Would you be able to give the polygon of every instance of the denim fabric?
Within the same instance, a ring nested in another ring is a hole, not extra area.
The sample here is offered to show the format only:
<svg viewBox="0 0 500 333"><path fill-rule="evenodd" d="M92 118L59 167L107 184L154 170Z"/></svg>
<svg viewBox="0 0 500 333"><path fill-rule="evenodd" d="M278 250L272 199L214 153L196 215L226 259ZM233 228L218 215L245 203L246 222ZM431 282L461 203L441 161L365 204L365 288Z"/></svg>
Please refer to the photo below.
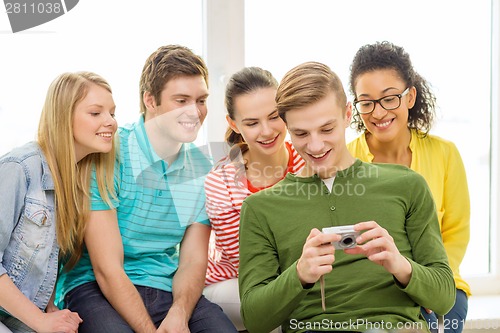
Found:
<svg viewBox="0 0 500 333"><path fill-rule="evenodd" d="M78 330L79 333L133 333L133 331L108 302L100 290L96 282L90 282L75 288L66 294L65 303L70 310L77 312L83 321ZM237 331L231 322L218 305L210 302L202 295L195 308L189 323L189 328L191 333L236 333ZM158 328L173 303L172 293L153 288L140 286L136 286L153 321Z"/></svg>
<svg viewBox="0 0 500 333"><path fill-rule="evenodd" d="M58 248L55 229L54 188L52 177L47 162L36 142L32 142L14 150L0 158L0 275L7 274L22 293L41 309L45 309L53 290L57 275L58 263Z"/></svg>
<svg viewBox="0 0 500 333"><path fill-rule="evenodd" d="M452 309L445 315L443 320L444 328L445 333L462 333L468 310L468 300L467 296L464 291L457 289L456 296L456 301ZM422 313L424 317L428 323L431 333L438 333L438 328L437 317L435 313L428 314L423 308Z"/></svg>

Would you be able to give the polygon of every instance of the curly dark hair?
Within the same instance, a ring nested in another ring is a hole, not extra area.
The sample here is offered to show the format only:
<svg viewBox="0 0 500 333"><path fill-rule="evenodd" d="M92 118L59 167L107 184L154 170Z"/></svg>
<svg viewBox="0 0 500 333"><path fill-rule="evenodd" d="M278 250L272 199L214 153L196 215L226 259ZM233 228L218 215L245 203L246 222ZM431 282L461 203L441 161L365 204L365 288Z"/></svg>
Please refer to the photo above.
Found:
<svg viewBox="0 0 500 333"><path fill-rule="evenodd" d="M430 84L420 75L416 72L412 65L409 54L401 47L393 44L387 41L364 45L358 50L350 66L350 89L352 94L356 98L355 84L359 76L367 72L378 70L391 69L396 71L408 87L415 86L417 93L416 100L414 106L409 110L408 123L408 128L418 130L426 135L432 126L435 116L436 99L430 88ZM359 114L356 111L353 115L352 127L359 132L365 131L366 128Z"/></svg>

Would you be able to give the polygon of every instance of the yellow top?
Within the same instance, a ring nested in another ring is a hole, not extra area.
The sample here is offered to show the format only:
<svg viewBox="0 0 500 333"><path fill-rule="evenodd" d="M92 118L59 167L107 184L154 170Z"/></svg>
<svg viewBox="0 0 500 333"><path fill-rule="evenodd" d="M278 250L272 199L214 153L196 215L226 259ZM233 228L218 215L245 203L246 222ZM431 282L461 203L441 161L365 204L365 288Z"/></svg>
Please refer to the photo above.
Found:
<svg viewBox="0 0 500 333"><path fill-rule="evenodd" d="M459 151L453 143L436 136L428 135L423 139L416 130L411 130L410 149L412 153L411 169L421 174L427 182L434 198L444 245L454 277L457 289L463 290L469 297L471 293L469 285L460 277L459 267L464 257L470 236L470 204L468 188L465 170ZM353 156L363 161L372 163L374 157L369 150L364 133L346 146Z"/></svg>

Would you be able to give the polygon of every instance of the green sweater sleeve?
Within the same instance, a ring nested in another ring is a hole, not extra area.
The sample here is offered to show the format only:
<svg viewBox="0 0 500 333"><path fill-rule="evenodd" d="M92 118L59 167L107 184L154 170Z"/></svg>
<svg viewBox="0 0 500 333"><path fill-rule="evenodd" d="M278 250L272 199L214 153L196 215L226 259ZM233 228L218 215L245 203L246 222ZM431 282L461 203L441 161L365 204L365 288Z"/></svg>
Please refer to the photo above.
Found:
<svg viewBox="0 0 500 333"><path fill-rule="evenodd" d="M446 314L454 304L456 291L452 272L449 266L445 250L442 242L433 199L425 180L419 175L413 173L414 177L409 177L409 188L412 196L406 222L407 235L412 248L413 260L409 259L412 267L412 275L409 284L403 289L415 302L440 314Z"/></svg>
<svg viewBox="0 0 500 333"><path fill-rule="evenodd" d="M279 265L276 252L272 243L270 232L265 223L261 224L250 205L244 201L241 209L240 236L240 257L239 284L241 304L241 314L246 328L253 333L266 333L281 325L307 294L310 290L303 287L298 277L295 263L282 272L279 271Z"/></svg>

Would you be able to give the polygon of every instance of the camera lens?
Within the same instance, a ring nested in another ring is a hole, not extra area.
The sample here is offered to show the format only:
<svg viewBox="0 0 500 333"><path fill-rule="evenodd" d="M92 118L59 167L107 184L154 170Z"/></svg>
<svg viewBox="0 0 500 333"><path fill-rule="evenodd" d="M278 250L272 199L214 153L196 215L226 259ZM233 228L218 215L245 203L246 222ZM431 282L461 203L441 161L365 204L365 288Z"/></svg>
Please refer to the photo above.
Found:
<svg viewBox="0 0 500 333"><path fill-rule="evenodd" d="M354 240L351 236L347 236L345 237L341 240L341 241L344 246L348 246L351 245L354 241Z"/></svg>

